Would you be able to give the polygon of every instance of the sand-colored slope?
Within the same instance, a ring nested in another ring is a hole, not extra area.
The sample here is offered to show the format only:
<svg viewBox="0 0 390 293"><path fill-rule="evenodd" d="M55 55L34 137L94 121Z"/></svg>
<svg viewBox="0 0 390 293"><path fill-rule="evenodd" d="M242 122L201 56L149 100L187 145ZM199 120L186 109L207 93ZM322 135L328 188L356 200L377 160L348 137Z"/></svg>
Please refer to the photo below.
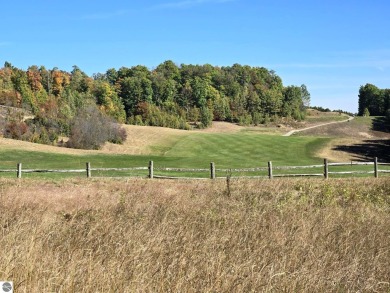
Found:
<svg viewBox="0 0 390 293"><path fill-rule="evenodd" d="M121 145L109 143L106 143L101 150L81 150L62 147L39 144L16 140L8 139L0 137L0 149L14 149L30 151L36 151L54 153L59 153L76 155L95 154L101 153L106 154L120 154L137 155L158 154L163 153L170 149L176 142L182 138L195 132L216 133L227 133L238 132L244 128L234 124L223 122L214 122L212 127L202 130L187 131L160 127L156 127L129 125L123 125L127 133L127 140Z"/></svg>
<svg viewBox="0 0 390 293"><path fill-rule="evenodd" d="M119 145L108 143L100 150L81 150L62 147L39 144L22 141L3 138L0 138L0 149L15 149L31 151L35 151L79 155L103 153L106 154L127 154L131 155L144 154L151 154L153 146L168 147L182 136L188 135L188 131L165 128L127 125L123 125L127 133L127 140L121 145Z"/></svg>

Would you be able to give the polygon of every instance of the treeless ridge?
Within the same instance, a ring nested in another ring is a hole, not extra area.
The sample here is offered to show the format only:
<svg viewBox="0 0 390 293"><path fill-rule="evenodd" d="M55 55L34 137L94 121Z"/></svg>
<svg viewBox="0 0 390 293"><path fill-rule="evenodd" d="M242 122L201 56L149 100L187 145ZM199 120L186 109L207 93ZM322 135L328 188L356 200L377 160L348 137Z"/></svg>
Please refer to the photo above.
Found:
<svg viewBox="0 0 390 293"><path fill-rule="evenodd" d="M319 124L310 126L300 129L292 130L282 136L290 136L296 133L311 130L315 128L318 128L331 125L332 127L338 127L338 125L336 126L334 124L349 122L355 118L353 117L349 117L348 119L340 121L336 121Z"/></svg>

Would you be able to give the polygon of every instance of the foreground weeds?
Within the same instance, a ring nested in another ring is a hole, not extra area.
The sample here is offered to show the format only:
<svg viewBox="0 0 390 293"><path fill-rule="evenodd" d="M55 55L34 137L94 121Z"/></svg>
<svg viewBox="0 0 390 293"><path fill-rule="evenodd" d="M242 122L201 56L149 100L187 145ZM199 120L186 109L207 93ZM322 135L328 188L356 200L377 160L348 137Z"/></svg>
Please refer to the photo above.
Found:
<svg viewBox="0 0 390 293"><path fill-rule="evenodd" d="M97 180L83 180L49 181L0 179L0 280L13 280L18 292L287 292L390 292L390 183L387 179L308 180L229 180L229 186L223 181Z"/></svg>

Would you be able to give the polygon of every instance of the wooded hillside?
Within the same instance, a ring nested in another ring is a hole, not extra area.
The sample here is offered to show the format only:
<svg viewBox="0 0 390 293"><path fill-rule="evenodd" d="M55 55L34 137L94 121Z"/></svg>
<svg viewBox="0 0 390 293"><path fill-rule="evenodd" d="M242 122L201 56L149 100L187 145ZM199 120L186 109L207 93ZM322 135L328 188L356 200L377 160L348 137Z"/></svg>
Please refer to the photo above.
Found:
<svg viewBox="0 0 390 293"><path fill-rule="evenodd" d="M72 122L78 114L79 110L91 105L95 105L108 116L118 121L141 125L162 126L174 128L189 129L189 121L200 127L208 127L212 120L236 122L243 124L261 124L277 117L286 116L298 120L304 119L306 106L310 104L310 95L305 85L297 86L283 86L281 78L272 71L262 67L253 67L236 64L232 66L220 67L209 65L177 65L171 61L165 61L152 70L140 65L129 68L109 69L104 73L98 73L90 77L75 65L70 73L53 67L50 71L43 66L31 66L26 70L18 69L7 62L0 70L0 104L27 109L31 111L36 118L26 126L19 126L19 132L29 131L36 133L25 140L40 141L39 137L45 136L45 140L53 142L61 135L68 136L71 132Z"/></svg>

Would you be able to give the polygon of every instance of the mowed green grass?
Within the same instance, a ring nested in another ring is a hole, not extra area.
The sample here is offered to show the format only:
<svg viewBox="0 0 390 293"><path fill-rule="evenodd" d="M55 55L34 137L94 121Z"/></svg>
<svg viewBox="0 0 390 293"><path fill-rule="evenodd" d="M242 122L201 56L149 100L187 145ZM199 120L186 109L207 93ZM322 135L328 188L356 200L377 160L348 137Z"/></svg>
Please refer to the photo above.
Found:
<svg viewBox="0 0 390 293"><path fill-rule="evenodd" d="M86 162L90 162L93 168L110 168L147 167L150 160L154 161L154 167L197 168L209 168L210 162L214 162L217 168L233 168L266 167L268 161L273 161L274 165L304 165L321 163L323 159L315 157L316 151L329 139L310 137L286 137L271 135L262 135L244 132L245 133L221 133L217 134L195 133L179 138L162 154L156 145L156 153L147 156L143 155L108 155L104 154L88 155L72 155L16 150L0 150L0 169L14 169L19 161L23 164L23 169L84 169ZM139 172L125 174L143 176L147 174L147 170ZM51 174L52 177L67 176L63 174ZM85 176L85 174L74 174L71 176Z"/></svg>
<svg viewBox="0 0 390 293"><path fill-rule="evenodd" d="M315 157L316 151L328 140L324 138L306 137L286 137L271 135L261 135L249 133L225 134L221 133L219 134L196 134L187 136L179 141L166 153L164 157L177 157L181 165L187 165L196 167L205 166L211 162L215 162L218 167L225 168L233 168L262 166L266 166L268 161L272 161L276 164L283 165L301 165L319 163L320 159Z"/></svg>

